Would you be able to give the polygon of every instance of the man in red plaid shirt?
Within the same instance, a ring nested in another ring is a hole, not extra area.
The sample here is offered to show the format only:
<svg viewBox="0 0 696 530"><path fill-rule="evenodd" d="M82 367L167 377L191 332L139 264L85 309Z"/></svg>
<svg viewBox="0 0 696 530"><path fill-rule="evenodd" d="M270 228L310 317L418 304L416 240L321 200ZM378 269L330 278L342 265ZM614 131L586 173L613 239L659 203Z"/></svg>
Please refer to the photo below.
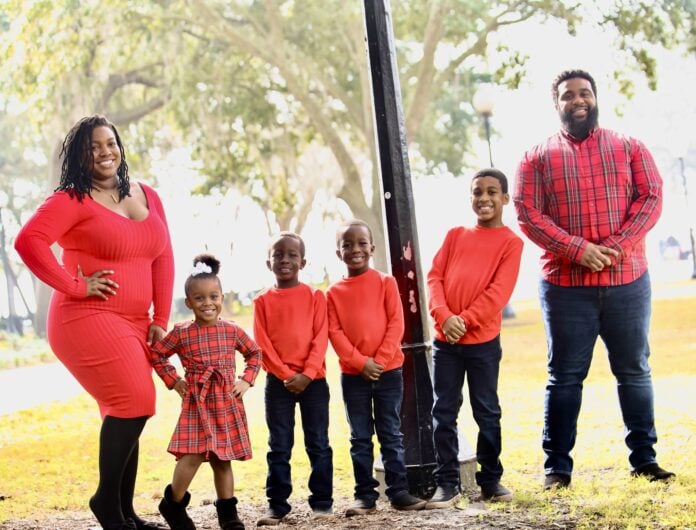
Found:
<svg viewBox="0 0 696 530"><path fill-rule="evenodd" d="M562 124L560 131L526 153L518 168L513 198L521 230L545 251L541 258L542 274L539 290L548 343L547 382L542 446L545 453L545 490L570 485L573 463L570 453L575 443L583 383L588 373L596 340L600 336L606 347L611 369L616 378L632 474L652 480L667 480L675 475L659 467L653 447L657 440L654 422L653 390L648 360L649 354L648 333L651 305L651 290L645 254L645 236L658 220L662 205L662 181L651 155L640 141L599 127L595 80L586 71L571 70L560 73L552 82L552 96Z"/></svg>

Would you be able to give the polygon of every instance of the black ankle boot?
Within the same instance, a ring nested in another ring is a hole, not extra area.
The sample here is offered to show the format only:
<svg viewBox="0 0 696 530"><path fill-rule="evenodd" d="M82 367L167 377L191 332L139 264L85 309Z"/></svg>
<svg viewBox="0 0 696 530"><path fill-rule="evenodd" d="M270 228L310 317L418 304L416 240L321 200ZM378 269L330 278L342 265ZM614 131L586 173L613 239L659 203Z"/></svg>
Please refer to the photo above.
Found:
<svg viewBox="0 0 696 530"><path fill-rule="evenodd" d="M175 502L172 497L172 490L170 484L165 489L164 496L159 505L159 511L169 525L172 530L196 530L195 525L186 512L186 508L190 501L190 493L186 492L183 498L180 502Z"/></svg>
<svg viewBox="0 0 696 530"><path fill-rule="evenodd" d="M236 497L233 497L229 499L218 499L215 503L219 523L222 530L244 530L245 528L243 522L239 519L236 507L238 501Z"/></svg>
<svg viewBox="0 0 696 530"><path fill-rule="evenodd" d="M133 522L135 530L168 530L169 526L162 524L158 522L147 521L140 518L136 516L131 516L129 519Z"/></svg>

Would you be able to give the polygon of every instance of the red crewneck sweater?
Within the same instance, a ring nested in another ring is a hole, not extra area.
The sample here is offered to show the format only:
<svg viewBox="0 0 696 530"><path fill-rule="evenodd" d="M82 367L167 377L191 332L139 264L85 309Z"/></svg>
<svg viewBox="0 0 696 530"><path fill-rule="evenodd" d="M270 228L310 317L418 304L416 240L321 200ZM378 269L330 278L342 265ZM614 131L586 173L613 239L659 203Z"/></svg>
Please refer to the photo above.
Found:
<svg viewBox="0 0 696 530"><path fill-rule="evenodd" d="M370 356L387 371L402 367L404 357L401 346L404 330L404 316L395 278L369 268L366 272L355 277L345 277L332 285L327 292L329 323L329 337L338 356L342 372L355 375L360 374Z"/></svg>
<svg viewBox="0 0 696 530"><path fill-rule="evenodd" d="M324 292L302 283L294 287L284 289L270 288L261 293L254 301L254 336L257 343L261 348L263 368L283 382L298 372L312 379L325 378L325 357L328 344L328 327L326 301Z"/></svg>
<svg viewBox="0 0 696 530"><path fill-rule="evenodd" d="M456 227L448 232L442 246L436 254L427 278L430 313L434 321L437 340L447 341L441 329L445 321L453 315L458 315L464 320L467 330L460 340L459 344L479 344L493 339L500 333L503 309L512 294L518 275L523 245L522 240L506 226L489 228L478 226L472 228Z"/></svg>

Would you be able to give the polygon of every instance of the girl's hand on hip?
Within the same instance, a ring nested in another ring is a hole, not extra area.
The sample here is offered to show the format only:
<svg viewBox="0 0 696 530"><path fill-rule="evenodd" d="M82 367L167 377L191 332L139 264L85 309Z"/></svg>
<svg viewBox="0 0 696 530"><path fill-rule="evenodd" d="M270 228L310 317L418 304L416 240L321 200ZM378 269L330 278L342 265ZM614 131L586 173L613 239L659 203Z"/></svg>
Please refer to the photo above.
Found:
<svg viewBox="0 0 696 530"><path fill-rule="evenodd" d="M183 379L179 379L175 384L173 388L180 396L182 399L185 397L187 390L187 384L185 380Z"/></svg>
<svg viewBox="0 0 696 530"><path fill-rule="evenodd" d="M248 382L240 379L235 382L231 395L238 398L242 397L250 387Z"/></svg>
<svg viewBox="0 0 696 530"><path fill-rule="evenodd" d="M166 330L160 326L154 323L150 325L148 332L147 342L151 345L160 340L166 335Z"/></svg>
<svg viewBox="0 0 696 530"><path fill-rule="evenodd" d="M87 297L92 296L96 296L105 300L108 300L108 295L115 295L119 285L115 282L102 276L112 274L116 271L110 270L102 270L94 272L91 276L85 276L83 273L80 265L78 265L77 271L78 277L84 280L87 286Z"/></svg>

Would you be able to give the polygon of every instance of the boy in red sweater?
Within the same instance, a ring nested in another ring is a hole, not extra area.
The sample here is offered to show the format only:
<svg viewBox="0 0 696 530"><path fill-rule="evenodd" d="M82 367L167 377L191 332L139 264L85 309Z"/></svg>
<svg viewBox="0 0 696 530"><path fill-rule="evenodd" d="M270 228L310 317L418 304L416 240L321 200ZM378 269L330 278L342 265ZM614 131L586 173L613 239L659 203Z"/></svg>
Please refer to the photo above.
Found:
<svg viewBox="0 0 696 530"><path fill-rule="evenodd" d="M257 526L278 525L291 510L288 500L292 490L290 459L294 442L295 406L299 404L302 420L305 445L311 466L308 486L311 493L308 500L315 520L332 516L333 464L328 435L329 415L329 390L325 377L325 356L328 345L328 333L326 299L323 292L299 281L299 272L306 264L304 243L300 236L291 232L281 232L273 241L266 264L276 277L276 284L259 295L254 302L254 331L255 339L263 351L262 364L267 373L265 392L266 419L269 430L268 470L266 488L269 505L267 513L257 521Z"/></svg>
<svg viewBox="0 0 696 530"><path fill-rule="evenodd" d="M346 516L361 515L375 512L378 482L373 475L373 430L377 435L385 471L386 493L393 508L400 510L422 510L426 502L409 494L404 457L403 436L400 430L400 410L403 392L402 366L404 357L400 346L404 330L404 319L396 279L369 267L369 262L374 250L372 233L365 221L353 220L341 225L337 232L337 256L347 265L347 276L332 285L328 291L329 338L339 358L344 402L351 433L351 455L355 479L354 502L346 512Z"/></svg>
<svg viewBox="0 0 696 530"><path fill-rule="evenodd" d="M428 277L429 307L435 326L436 337L433 343L433 374L435 401L433 408L434 440L437 464L435 472L437 488L425 509L445 508L455 505L460 497L457 425L457 417L463 401L462 390L466 374L473 415L479 429L476 451L480 468L475 477L485 500L510 501L513 494L499 482L504 470L499 459L501 451L500 407L497 392L499 366L502 355L500 336L502 310L510 298L518 277L523 241L502 223L503 206L509 203L507 178L500 170L484 169L474 175L471 185L471 205L477 217L477 224L474 228L458 227L449 230L442 246L436 254Z"/></svg>

